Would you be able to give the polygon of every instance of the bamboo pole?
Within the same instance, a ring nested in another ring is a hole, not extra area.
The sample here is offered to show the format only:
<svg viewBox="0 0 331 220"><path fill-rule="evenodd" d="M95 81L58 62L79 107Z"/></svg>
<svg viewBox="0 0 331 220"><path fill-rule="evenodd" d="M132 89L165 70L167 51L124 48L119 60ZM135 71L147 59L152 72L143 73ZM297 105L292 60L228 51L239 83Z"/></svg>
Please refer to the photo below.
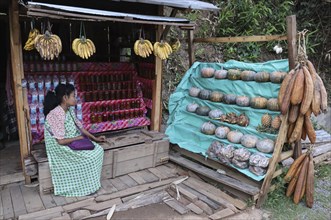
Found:
<svg viewBox="0 0 331 220"><path fill-rule="evenodd" d="M276 166L279 161L281 157L283 145L285 143L288 129L288 112L285 116L281 116L282 118L282 122L277 138L273 155L269 163L268 171L267 172L262 185L259 196L256 206L260 208L266 199L267 197L272 179L275 173ZM289 50L289 65L290 69L294 68L295 63L296 51L296 19L295 15L286 17L287 23L287 31Z"/></svg>

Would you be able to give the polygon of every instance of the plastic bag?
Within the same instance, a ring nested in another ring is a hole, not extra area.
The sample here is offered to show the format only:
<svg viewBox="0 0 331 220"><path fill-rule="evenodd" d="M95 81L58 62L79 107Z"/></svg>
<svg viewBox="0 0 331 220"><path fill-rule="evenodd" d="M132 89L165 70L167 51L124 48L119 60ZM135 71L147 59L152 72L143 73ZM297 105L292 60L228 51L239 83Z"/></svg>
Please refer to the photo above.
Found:
<svg viewBox="0 0 331 220"><path fill-rule="evenodd" d="M249 164L253 166L257 166L259 167L266 168L268 166L269 162L269 158L265 157L263 154L259 153L255 153L251 155L249 160Z"/></svg>
<svg viewBox="0 0 331 220"><path fill-rule="evenodd" d="M258 176L262 176L266 174L267 169L261 167L255 166L250 165L249 168L250 172L251 172L256 175Z"/></svg>
<svg viewBox="0 0 331 220"><path fill-rule="evenodd" d="M248 161L239 161L234 158L232 160L232 164L237 167L242 169L246 169L248 166Z"/></svg>
<svg viewBox="0 0 331 220"><path fill-rule="evenodd" d="M251 154L247 149L243 148L238 148L240 149L236 149L234 152L234 159L238 161L248 161L251 155Z"/></svg>
<svg viewBox="0 0 331 220"><path fill-rule="evenodd" d="M224 145L222 144L218 141L213 141L209 147L206 153L208 153L206 154L212 158L217 158L217 154L220 154L218 153L222 150L221 149Z"/></svg>

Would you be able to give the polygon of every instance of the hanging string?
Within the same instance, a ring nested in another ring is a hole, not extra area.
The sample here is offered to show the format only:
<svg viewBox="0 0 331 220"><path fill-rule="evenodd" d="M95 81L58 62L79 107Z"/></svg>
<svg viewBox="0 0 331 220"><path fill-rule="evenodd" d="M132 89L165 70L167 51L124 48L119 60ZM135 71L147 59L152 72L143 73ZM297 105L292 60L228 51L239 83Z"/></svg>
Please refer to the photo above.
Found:
<svg viewBox="0 0 331 220"><path fill-rule="evenodd" d="M44 34L45 30L44 22L41 22L40 26L41 24L41 28L39 29L41 29L41 33Z"/></svg>
<svg viewBox="0 0 331 220"><path fill-rule="evenodd" d="M72 25L70 21L69 23L69 42L73 41L72 40ZM71 49L71 53L73 51L72 48L72 44L70 44Z"/></svg>
<svg viewBox="0 0 331 220"><path fill-rule="evenodd" d="M306 62L307 58L308 59L306 51L306 41L305 36L308 31L308 29L307 31L306 29L298 33L299 38L298 41L298 48L297 52L298 50L297 60L295 60L299 63L303 63Z"/></svg>
<svg viewBox="0 0 331 220"><path fill-rule="evenodd" d="M79 35L81 39L82 35L82 28L83 22L81 20L80 27L80 35Z"/></svg>
<svg viewBox="0 0 331 220"><path fill-rule="evenodd" d="M86 35L85 26L83 22L84 21L81 21L80 28L80 38L85 37L83 38L87 39Z"/></svg>
<svg viewBox="0 0 331 220"><path fill-rule="evenodd" d="M85 39L87 39L85 28L84 22L83 24L83 31Z"/></svg>

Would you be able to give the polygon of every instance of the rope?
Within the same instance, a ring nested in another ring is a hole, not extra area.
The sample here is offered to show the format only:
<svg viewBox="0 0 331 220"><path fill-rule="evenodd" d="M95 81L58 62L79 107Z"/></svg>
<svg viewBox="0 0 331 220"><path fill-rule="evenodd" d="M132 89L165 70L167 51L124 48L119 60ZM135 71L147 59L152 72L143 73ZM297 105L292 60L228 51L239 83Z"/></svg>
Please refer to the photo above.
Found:
<svg viewBox="0 0 331 220"><path fill-rule="evenodd" d="M308 31L309 30L304 29L304 30L298 33L299 37L298 42L298 53L296 61L299 63L305 63L308 58L306 50L306 38L305 36Z"/></svg>

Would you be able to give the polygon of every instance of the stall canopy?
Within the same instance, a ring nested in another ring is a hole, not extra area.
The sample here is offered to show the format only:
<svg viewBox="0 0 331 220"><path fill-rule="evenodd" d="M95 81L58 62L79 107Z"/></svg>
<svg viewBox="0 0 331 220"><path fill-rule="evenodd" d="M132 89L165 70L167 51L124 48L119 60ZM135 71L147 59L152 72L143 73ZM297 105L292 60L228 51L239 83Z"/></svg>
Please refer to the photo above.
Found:
<svg viewBox="0 0 331 220"><path fill-rule="evenodd" d="M118 21L134 23L164 24L168 24L180 26L190 26L194 25L189 20L182 18L166 17L160 16L144 15L128 13L110 11L93 9L78 7L51 4L35 2L29 2L27 6L27 15L31 16L35 16L64 19L66 18L77 19L81 19L103 21L108 21L106 20L114 21Z"/></svg>
<svg viewBox="0 0 331 220"><path fill-rule="evenodd" d="M39 2L28 2L27 7L27 16L45 17L63 19L75 19L79 20L102 21L117 21L135 23L143 23L164 25L183 26L191 26L195 25L185 18L181 18L158 16L137 14L94 9L88 8L71 6L54 4L43 3ZM212 4L199 1L188 0L184 1L169 1L171 0L163 1L149 1L145 0L141 1L133 1L127 0L127 2L145 3L148 4L163 5L171 7L190 9L213 10L217 10L218 8Z"/></svg>
<svg viewBox="0 0 331 220"><path fill-rule="evenodd" d="M163 1L157 0L112 0L115 1L119 1L130 2L141 3L159 5L166 6L184 9L203 10L219 11L219 8L213 5L213 4L195 0L161 0Z"/></svg>

